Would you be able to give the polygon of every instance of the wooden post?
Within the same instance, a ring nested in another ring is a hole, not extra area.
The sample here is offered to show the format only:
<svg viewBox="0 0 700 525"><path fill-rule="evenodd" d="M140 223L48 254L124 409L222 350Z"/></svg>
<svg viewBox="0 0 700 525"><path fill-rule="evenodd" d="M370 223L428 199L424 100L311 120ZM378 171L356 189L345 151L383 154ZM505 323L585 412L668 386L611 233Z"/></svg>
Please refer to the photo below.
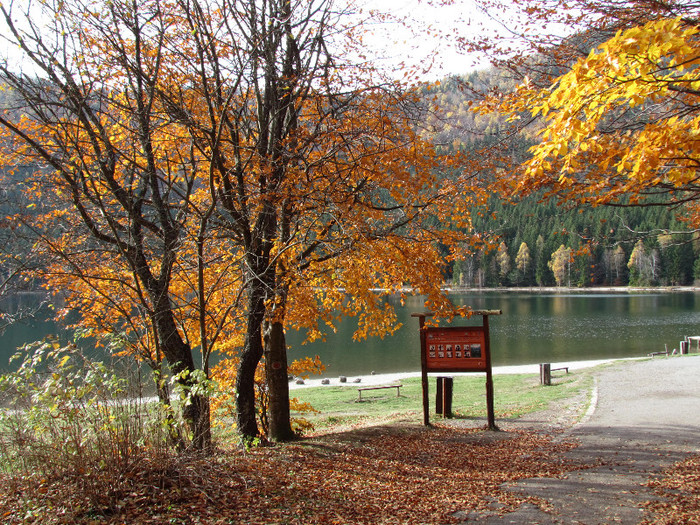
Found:
<svg viewBox="0 0 700 525"><path fill-rule="evenodd" d="M445 419L447 414L446 397L447 392L446 385L446 384L443 378L442 388L442 392L441 409L443 419Z"/></svg>
<svg viewBox="0 0 700 525"><path fill-rule="evenodd" d="M487 412L488 429L494 431L498 430L495 421L494 398L494 393L492 373L489 328L489 319L487 313L482 316L485 335L486 379Z"/></svg>
<svg viewBox="0 0 700 525"><path fill-rule="evenodd" d="M551 385L551 363L541 363L540 366L540 380L542 385Z"/></svg>
<svg viewBox="0 0 700 525"><path fill-rule="evenodd" d="M419 315L420 342L421 348L421 375L423 400L423 422L425 426L430 426L429 413L429 394L428 390L429 386L427 370L426 340L425 335L425 326L424 328L425 319L425 315Z"/></svg>
<svg viewBox="0 0 700 525"><path fill-rule="evenodd" d="M442 414L443 418L452 418L452 410L453 390L454 386L453 377L449 376L438 376L436 379L437 390L436 395L436 414Z"/></svg>

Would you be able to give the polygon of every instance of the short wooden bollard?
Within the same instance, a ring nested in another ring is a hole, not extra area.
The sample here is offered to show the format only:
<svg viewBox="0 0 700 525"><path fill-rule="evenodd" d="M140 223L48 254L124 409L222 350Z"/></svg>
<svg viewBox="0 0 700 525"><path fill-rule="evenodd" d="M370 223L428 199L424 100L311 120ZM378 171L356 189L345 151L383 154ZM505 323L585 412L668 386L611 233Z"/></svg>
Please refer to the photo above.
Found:
<svg viewBox="0 0 700 525"><path fill-rule="evenodd" d="M541 363L540 366L540 380L542 385L551 385L551 363Z"/></svg>
<svg viewBox="0 0 700 525"><path fill-rule="evenodd" d="M685 355L689 354L689 348L690 344L689 341L680 341L680 353L681 355Z"/></svg>
<svg viewBox="0 0 700 525"><path fill-rule="evenodd" d="M452 418L453 383L453 377L437 376L436 393L436 414L440 414L446 418Z"/></svg>

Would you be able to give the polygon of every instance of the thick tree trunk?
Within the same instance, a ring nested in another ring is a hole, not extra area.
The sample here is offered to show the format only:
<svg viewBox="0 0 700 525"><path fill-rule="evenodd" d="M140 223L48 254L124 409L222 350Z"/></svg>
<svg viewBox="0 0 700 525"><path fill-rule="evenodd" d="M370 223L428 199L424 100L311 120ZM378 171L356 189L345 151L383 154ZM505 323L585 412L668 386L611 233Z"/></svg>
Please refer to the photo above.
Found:
<svg viewBox="0 0 700 525"><path fill-rule="evenodd" d="M286 343L283 324L279 322L272 322L266 324L265 335L265 364L269 398L268 409L268 438L274 441L289 441L295 437L291 427L289 396L289 385L288 380Z"/></svg>
<svg viewBox="0 0 700 525"><path fill-rule="evenodd" d="M275 235L277 220L276 211L270 202L266 202L257 218L251 237L250 243L246 248L246 260L250 279L245 342L241 354L235 383L236 393L237 426L244 443L249 443L260 434L256 420L255 377L256 369L263 355L263 324L266 312L266 301L269 297L269 292L274 289L275 275L275 265L270 263L270 254L273 244L271 240Z"/></svg>
<svg viewBox="0 0 700 525"><path fill-rule="evenodd" d="M260 330L258 329L257 334L247 334L236 377L236 395L237 425L238 431L244 441L249 441L259 436L259 432L256 418L255 381L255 372L263 352Z"/></svg>

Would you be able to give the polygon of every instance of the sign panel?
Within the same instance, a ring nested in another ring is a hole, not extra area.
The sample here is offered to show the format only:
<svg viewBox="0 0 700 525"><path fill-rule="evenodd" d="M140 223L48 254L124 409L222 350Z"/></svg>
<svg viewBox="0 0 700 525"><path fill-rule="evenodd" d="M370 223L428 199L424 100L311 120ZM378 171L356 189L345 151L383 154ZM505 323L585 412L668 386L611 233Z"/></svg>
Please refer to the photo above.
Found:
<svg viewBox="0 0 700 525"><path fill-rule="evenodd" d="M487 370L487 350L484 326L476 327L430 327L426 329L425 338L425 346L427 371L432 372L438 371L461 372L481 372Z"/></svg>

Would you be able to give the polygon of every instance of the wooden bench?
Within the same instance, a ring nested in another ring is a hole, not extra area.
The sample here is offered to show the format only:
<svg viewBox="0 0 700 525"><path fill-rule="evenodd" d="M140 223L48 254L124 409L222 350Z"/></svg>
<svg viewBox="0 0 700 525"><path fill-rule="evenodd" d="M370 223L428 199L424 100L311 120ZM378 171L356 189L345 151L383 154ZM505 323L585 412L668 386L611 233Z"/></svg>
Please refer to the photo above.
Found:
<svg viewBox="0 0 700 525"><path fill-rule="evenodd" d="M568 366L553 368L551 368L551 364L547 363L540 363L540 383L543 385L551 385L551 373L555 371L564 370L568 375L569 371L569 367Z"/></svg>
<svg viewBox="0 0 700 525"><path fill-rule="evenodd" d="M404 385L400 384L396 384L392 385L386 385L372 386L362 387L358 388L358 401L362 401L362 391L396 388L397 392L397 397L401 396L400 395L400 388Z"/></svg>
<svg viewBox="0 0 700 525"><path fill-rule="evenodd" d="M654 352L648 353L648 357L653 357L662 355L667 356L669 355L668 345L666 344L664 345L665 349L664 351ZM675 355L677 349L673 349L673 354L671 355Z"/></svg>

